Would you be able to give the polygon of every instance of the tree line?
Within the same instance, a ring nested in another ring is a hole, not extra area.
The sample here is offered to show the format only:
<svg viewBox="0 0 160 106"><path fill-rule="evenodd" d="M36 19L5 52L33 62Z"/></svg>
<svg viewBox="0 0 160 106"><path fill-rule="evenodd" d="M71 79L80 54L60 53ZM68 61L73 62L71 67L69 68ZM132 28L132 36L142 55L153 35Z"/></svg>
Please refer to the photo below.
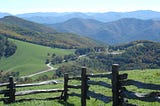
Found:
<svg viewBox="0 0 160 106"><path fill-rule="evenodd" d="M3 56L8 57L12 55L16 52L17 46L12 42L7 39L9 38L3 37L1 34L0 36L0 58Z"/></svg>

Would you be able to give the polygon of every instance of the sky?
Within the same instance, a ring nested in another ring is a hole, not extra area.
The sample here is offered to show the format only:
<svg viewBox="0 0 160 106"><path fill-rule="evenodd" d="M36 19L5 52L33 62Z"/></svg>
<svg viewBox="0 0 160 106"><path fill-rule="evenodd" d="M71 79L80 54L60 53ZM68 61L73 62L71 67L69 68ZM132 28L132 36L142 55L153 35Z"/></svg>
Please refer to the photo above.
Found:
<svg viewBox="0 0 160 106"><path fill-rule="evenodd" d="M112 11L117 12L124 12L140 10L147 10L160 11L160 0L0 0L0 12L5 12L13 14L29 13L38 12L108 12Z"/></svg>

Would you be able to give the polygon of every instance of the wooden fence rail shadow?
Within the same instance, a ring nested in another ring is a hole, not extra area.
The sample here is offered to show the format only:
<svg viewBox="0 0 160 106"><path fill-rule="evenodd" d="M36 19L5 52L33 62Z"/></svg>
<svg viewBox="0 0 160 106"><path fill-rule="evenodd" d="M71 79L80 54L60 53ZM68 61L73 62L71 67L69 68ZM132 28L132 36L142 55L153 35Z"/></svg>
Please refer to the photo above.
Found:
<svg viewBox="0 0 160 106"><path fill-rule="evenodd" d="M148 83L144 83L139 81L136 81L131 79L127 79L124 81L120 81L120 84L122 88L121 91L120 96L124 98L133 99L134 99L147 102L160 102L160 92L157 92L157 90L160 90L160 85ZM126 86L128 86L131 85L138 87L136 88L148 89L153 91L149 93L139 93L127 90L125 87ZM123 104L127 104L125 101Z"/></svg>

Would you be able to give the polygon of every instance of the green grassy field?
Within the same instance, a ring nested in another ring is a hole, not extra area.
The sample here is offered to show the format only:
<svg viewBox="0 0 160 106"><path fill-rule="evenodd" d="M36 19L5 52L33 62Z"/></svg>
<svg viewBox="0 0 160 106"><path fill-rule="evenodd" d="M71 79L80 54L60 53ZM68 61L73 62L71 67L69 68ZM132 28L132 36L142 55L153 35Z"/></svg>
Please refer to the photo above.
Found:
<svg viewBox="0 0 160 106"><path fill-rule="evenodd" d="M158 69L153 70L147 69L149 70L140 70L124 71L120 72L123 73L128 73L128 79L133 79L142 82L156 84L160 84L160 70ZM62 101L57 100L45 101L30 101L28 102L14 103L7 106L80 106L80 98L76 97L69 97L68 101L66 103ZM91 85L89 89L90 90L95 92L100 93L107 96L112 96L112 90L108 88L103 87L96 85L97 86ZM34 87L25 88L17 89L17 91L30 90L36 89L40 89L63 88L63 84L58 84L56 85L49 85ZM112 102L108 103L105 103L101 101L97 100L93 98L89 99L91 100L87 100L87 106L112 106ZM40 98L53 97L61 94L58 93L54 94L55 93L50 93L48 94L37 94L25 96L15 98L17 99L22 98ZM130 100L129 98L129 103L137 104L139 106L160 106L160 103L158 102L145 102L137 100ZM150 90L140 89L133 86L130 86L126 88L128 89L135 92L143 93L150 92ZM112 81L106 78L93 78L90 80L100 81L104 81L108 83L112 83L110 82ZM70 89L68 93L75 92L80 94L80 90ZM80 82L78 81L69 81L69 84L80 84ZM1 103L0 101L0 106L5 106L2 101ZM61 79L56 79L59 80L63 80ZM157 91L160 92L160 90Z"/></svg>
<svg viewBox="0 0 160 106"><path fill-rule="evenodd" d="M49 53L51 54L55 53L57 55L64 55L74 53L74 50L69 50L53 48L37 45L29 43L23 42L16 40L11 39L17 46L18 47L16 53L12 56L8 58L2 58L0 61L0 70L4 70L5 72L9 71L13 71L20 72L20 75L27 75L43 70L47 68L45 64L46 59L48 58L47 54Z"/></svg>

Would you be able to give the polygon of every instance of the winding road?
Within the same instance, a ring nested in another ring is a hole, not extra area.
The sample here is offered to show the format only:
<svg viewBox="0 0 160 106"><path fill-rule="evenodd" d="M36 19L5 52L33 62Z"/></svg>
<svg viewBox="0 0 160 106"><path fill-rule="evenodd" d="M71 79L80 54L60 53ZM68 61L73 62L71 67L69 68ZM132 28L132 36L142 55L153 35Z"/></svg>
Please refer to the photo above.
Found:
<svg viewBox="0 0 160 106"><path fill-rule="evenodd" d="M56 70L57 68L52 67L50 62L49 64L48 62L48 64L45 65L49 68L45 70L43 70L43 71L32 74L31 75L23 76L20 78L32 77L43 73L48 72L52 70Z"/></svg>
<svg viewBox="0 0 160 106"><path fill-rule="evenodd" d="M51 63L49 63L45 65L49 68L47 69L42 71L32 74L24 76L21 76L21 78L26 78L29 77L27 78L32 77L43 73L48 72L52 70L56 70L58 69L53 67L52 68ZM81 55L79 56L77 57L79 58L87 56L85 55Z"/></svg>

